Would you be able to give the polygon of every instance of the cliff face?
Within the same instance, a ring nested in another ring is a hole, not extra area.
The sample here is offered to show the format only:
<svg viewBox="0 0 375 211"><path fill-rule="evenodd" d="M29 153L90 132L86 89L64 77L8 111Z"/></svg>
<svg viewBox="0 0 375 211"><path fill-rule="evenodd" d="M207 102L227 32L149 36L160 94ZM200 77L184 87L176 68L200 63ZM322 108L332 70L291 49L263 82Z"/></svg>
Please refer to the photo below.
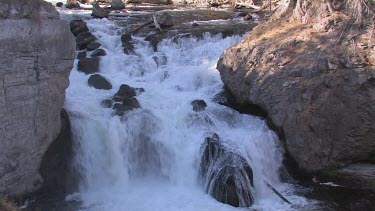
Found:
<svg viewBox="0 0 375 211"><path fill-rule="evenodd" d="M283 133L287 150L301 168L309 172L338 168L352 163L363 162L375 162L375 73L374 62L375 54L373 30L373 25L365 23L361 26L344 13L336 13L323 18L313 24L305 24L299 21L271 21L257 26L241 43L226 50L219 61L218 66L223 82L234 96L239 105L257 105L267 112L268 116L277 128Z"/></svg>
<svg viewBox="0 0 375 211"><path fill-rule="evenodd" d="M0 5L0 60L0 192L10 195L23 194L39 187L43 182L38 171L42 157L50 144L57 136L60 131L60 111L63 106L65 98L65 90L69 84L69 75L73 65L75 50L75 42L67 23L59 19L59 15L52 5L41 0L1 0Z"/></svg>

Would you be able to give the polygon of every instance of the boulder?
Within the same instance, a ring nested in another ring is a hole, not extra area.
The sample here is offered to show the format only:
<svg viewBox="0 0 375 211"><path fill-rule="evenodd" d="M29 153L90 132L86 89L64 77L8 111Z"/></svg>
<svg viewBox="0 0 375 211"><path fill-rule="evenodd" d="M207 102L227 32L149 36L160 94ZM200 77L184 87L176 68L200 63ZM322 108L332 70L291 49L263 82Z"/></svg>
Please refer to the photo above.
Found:
<svg viewBox="0 0 375 211"><path fill-rule="evenodd" d="M157 20L160 25L160 26L165 27L170 27L174 25L173 23L173 19L171 15L168 13L167 12L163 12L160 16L157 16Z"/></svg>
<svg viewBox="0 0 375 211"><path fill-rule="evenodd" d="M253 204L254 200L251 187L253 187L253 173L251 168L245 159L240 155L234 152L232 152L223 145L218 135L214 133L211 137L207 137L201 147L201 156L199 172L199 176L200 182L204 185L205 191L218 201L236 207L248 207Z"/></svg>
<svg viewBox="0 0 375 211"><path fill-rule="evenodd" d="M105 9L100 7L98 3L94 3L93 6L93 8L91 16L93 16L95 18L108 18L108 11Z"/></svg>
<svg viewBox="0 0 375 211"><path fill-rule="evenodd" d="M120 10L125 9L125 5L123 1L121 0L112 0L111 5L111 9L114 10Z"/></svg>
<svg viewBox="0 0 375 211"><path fill-rule="evenodd" d="M66 6L65 4L66 8L70 9L79 8L80 8L80 6L78 2L76 1L78 0L67 0L66 2Z"/></svg>
<svg viewBox="0 0 375 211"><path fill-rule="evenodd" d="M86 74L90 74L94 73L99 72L100 60L100 58L99 57L96 57L92 58L83 58L78 61L78 63L77 70Z"/></svg>
<svg viewBox="0 0 375 211"><path fill-rule="evenodd" d="M121 37L122 45L124 48L124 53L126 54L130 54L134 53L134 47L132 42L132 38L130 34L123 34Z"/></svg>
<svg viewBox="0 0 375 211"><path fill-rule="evenodd" d="M77 47L79 50L82 50L86 48L88 44L95 41L96 39L96 37L91 33L87 31L88 32L83 32L79 33L76 37L76 41Z"/></svg>
<svg viewBox="0 0 375 211"><path fill-rule="evenodd" d="M93 41L89 43L86 48L88 51L92 51L98 49L101 45L101 44L95 41Z"/></svg>
<svg viewBox="0 0 375 211"><path fill-rule="evenodd" d="M78 58L79 60L85 58L86 58L87 54L87 52L85 51L80 51L82 52L78 52L77 56L77 60Z"/></svg>
<svg viewBox="0 0 375 211"><path fill-rule="evenodd" d="M136 92L134 88L129 86L125 84L122 84L119 89L117 93L115 94L113 99L117 102L123 102L125 98L131 98L135 96L136 96Z"/></svg>
<svg viewBox="0 0 375 211"><path fill-rule="evenodd" d="M84 32L88 32L89 30L87 26L86 22L82 21L84 20L78 19L80 20L72 20L69 25L70 25L70 29L72 33L73 33L75 37L76 36L81 33Z"/></svg>
<svg viewBox="0 0 375 211"><path fill-rule="evenodd" d="M195 100L191 102L192 107L193 105L193 110L196 112L204 111L207 106L207 105L204 100L198 99L199 100Z"/></svg>
<svg viewBox="0 0 375 211"><path fill-rule="evenodd" d="M123 102L117 103L115 103L112 108L116 110L114 114L120 116L124 115L125 112L128 111L135 109L140 108L140 105L138 101L135 97L131 97L133 98L125 98Z"/></svg>
<svg viewBox="0 0 375 211"><path fill-rule="evenodd" d="M96 57L105 56L106 55L106 51L103 49L96 49L91 55L91 57Z"/></svg>
<svg viewBox="0 0 375 211"><path fill-rule="evenodd" d="M64 6L63 2L58 2L54 5L57 7L63 7Z"/></svg>
<svg viewBox="0 0 375 211"><path fill-rule="evenodd" d="M43 156L51 143L57 138L61 128L60 113L65 101L65 90L69 84L69 76L74 64L75 50L75 41L66 21L60 20L58 13L53 5L42 0L0 0L0 28L5 30L0 30L0 144L0 196L22 195L34 191L42 186L43 180L39 171Z"/></svg>
<svg viewBox="0 0 375 211"><path fill-rule="evenodd" d="M106 78L99 74L93 74L95 75L91 75L88 80L88 84L90 87L94 87L95 89L99 89L108 90L112 89L112 85L111 84Z"/></svg>
<svg viewBox="0 0 375 211"><path fill-rule="evenodd" d="M313 28L307 27L287 28L277 25L263 24L255 28L247 39L228 49L222 55L217 66L224 84L234 96L237 107L248 108L257 107L265 113L264 117L271 123L285 142L286 151L292 159L296 161L300 169L307 172L315 172L323 170L337 169L352 163L363 162L375 162L375 67L367 64L362 58L373 51L361 50L359 45L355 54L348 53L353 49L346 37L342 36L343 41L338 43L334 40L337 34L341 33L349 23L344 19L333 28L327 31L325 27ZM327 17L326 23L333 23L332 17ZM365 35L365 31L357 31L355 33L363 33L358 39ZM293 38L292 34L297 33L301 35ZM272 33L272 37L268 37L267 33ZM309 39L305 39L308 32Z"/></svg>

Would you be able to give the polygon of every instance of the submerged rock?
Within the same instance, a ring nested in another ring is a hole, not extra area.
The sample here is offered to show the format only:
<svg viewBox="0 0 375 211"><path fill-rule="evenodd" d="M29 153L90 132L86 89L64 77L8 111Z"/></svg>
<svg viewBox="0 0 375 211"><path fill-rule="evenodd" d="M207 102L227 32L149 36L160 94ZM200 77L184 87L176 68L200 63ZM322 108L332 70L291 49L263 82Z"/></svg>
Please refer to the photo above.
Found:
<svg viewBox="0 0 375 211"><path fill-rule="evenodd" d="M85 51L80 51L82 52L78 52L77 56L77 60L78 59L86 58L87 54L87 52Z"/></svg>
<svg viewBox="0 0 375 211"><path fill-rule="evenodd" d="M111 108L113 105L113 100L111 99L106 99L101 102L101 106L104 108Z"/></svg>
<svg viewBox="0 0 375 211"><path fill-rule="evenodd" d="M201 157L199 173L200 181L204 185L205 191L217 200L235 207L248 207L252 205L254 201L254 198L252 193L253 179L253 173L251 168L245 159L240 155L227 149L222 143L218 135L214 134L213 136L207 137L201 147Z"/></svg>
<svg viewBox="0 0 375 211"><path fill-rule="evenodd" d="M94 73L99 72L100 58L98 57L94 57L96 58L83 58L78 61L78 63L77 70L86 74L90 74Z"/></svg>
<svg viewBox="0 0 375 211"><path fill-rule="evenodd" d="M198 99L200 100L195 100L191 102L192 107L193 105L193 110L196 112L204 111L207 106L207 105L204 100Z"/></svg>
<svg viewBox="0 0 375 211"><path fill-rule="evenodd" d="M111 84L106 78L99 74L93 74L95 75L91 75L88 80L88 85L97 89L101 89L108 90L112 89L112 85Z"/></svg>

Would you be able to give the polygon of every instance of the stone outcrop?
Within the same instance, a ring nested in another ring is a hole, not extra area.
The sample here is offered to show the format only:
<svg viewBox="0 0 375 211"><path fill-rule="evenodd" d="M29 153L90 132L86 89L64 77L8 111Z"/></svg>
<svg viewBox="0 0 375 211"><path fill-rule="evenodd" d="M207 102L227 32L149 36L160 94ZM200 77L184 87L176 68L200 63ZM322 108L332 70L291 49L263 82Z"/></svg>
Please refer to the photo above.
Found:
<svg viewBox="0 0 375 211"><path fill-rule="evenodd" d="M230 92L234 95L237 105L245 107L250 106L257 107L265 113L285 141L285 146L290 155L298 163L299 167L308 172L339 168L352 163L363 162L374 162L375 142L375 69L373 60L369 59L375 55L374 44L367 32L356 27L346 14L337 13L335 17L330 16L320 19L315 23L306 23L281 20L271 21L257 26L244 41L226 50L219 60L218 65L222 80ZM347 29L348 24L353 27Z"/></svg>
<svg viewBox="0 0 375 211"><path fill-rule="evenodd" d="M68 78L73 65L75 53L75 45L74 38L65 22L59 19L59 15L52 4L39 0L1 0L0 5L0 28L5 30L0 30L0 153L0 194L14 195L27 193L40 187L43 181L38 171L43 156L51 142L56 139L60 131L60 114L65 98L65 90L69 84Z"/></svg>

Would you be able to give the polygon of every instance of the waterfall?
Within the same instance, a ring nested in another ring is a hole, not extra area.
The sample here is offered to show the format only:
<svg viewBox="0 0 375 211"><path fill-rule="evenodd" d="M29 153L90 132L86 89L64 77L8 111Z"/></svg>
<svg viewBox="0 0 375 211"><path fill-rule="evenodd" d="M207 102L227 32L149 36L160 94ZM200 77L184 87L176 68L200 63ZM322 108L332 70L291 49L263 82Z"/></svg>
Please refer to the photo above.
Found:
<svg viewBox="0 0 375 211"><path fill-rule="evenodd" d="M158 52L154 52L152 46L141 37L135 37L135 54L127 55L123 53L120 37L121 29L113 20L88 20L88 26L108 54L101 58L100 73L112 82L113 90L97 90L87 85L89 75L76 71L77 63L72 71L65 106L70 115L75 149L75 167L80 174L80 191L69 198L78 198L83 204L80 210L235 210L236 208L219 202L208 194L209 190L200 181L200 170L202 151L206 137L217 134L223 147L232 153L239 156L242 162L252 168L252 181L244 179L243 186L254 186L244 188L252 191L253 207L260 210L287 210L292 208L283 202L268 189L266 182L270 183L289 196L294 202L303 200L291 193L289 186L280 182L279 173L282 163L283 152L277 137L260 118L240 113L213 101L223 88L219 73L216 69L216 63L223 51L241 40L240 36L228 37L224 39L219 35L214 36L207 34L201 38L185 37L177 40L167 39L158 44ZM144 88L144 92L137 95L141 108L129 111L123 116L114 116L112 108L101 108L101 101L113 97L122 83L134 87ZM208 105L203 111L195 112L190 103L197 99L203 100Z"/></svg>

